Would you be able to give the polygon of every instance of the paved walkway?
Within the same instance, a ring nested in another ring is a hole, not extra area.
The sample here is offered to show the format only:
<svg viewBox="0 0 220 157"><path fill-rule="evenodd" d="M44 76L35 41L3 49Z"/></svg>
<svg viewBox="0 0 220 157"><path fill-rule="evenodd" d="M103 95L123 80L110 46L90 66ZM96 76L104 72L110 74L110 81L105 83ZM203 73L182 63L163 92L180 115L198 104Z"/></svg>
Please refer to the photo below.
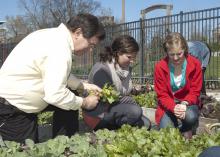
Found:
<svg viewBox="0 0 220 157"><path fill-rule="evenodd" d="M220 90L207 90L207 95L209 96L213 96L216 100L220 101Z"/></svg>

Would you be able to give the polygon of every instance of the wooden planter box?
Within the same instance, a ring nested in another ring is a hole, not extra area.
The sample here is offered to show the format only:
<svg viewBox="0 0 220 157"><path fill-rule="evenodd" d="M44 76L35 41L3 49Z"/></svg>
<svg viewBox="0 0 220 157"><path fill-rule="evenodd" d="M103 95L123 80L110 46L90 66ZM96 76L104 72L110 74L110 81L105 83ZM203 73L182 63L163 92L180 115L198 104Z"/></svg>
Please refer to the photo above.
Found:
<svg viewBox="0 0 220 157"><path fill-rule="evenodd" d="M150 108L142 107L143 115L147 117L151 122L155 124L156 123L155 118L155 113L156 109L152 108Z"/></svg>

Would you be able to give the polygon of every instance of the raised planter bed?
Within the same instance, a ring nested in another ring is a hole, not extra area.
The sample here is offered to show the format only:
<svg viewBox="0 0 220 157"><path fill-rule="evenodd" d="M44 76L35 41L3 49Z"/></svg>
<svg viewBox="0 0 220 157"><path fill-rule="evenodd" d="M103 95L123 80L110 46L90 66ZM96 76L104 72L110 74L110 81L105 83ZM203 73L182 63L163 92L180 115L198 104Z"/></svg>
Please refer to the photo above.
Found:
<svg viewBox="0 0 220 157"><path fill-rule="evenodd" d="M200 117L199 120L199 126L198 126L196 134L200 134L206 132L207 132L207 126L212 124L219 123L219 120L218 119L210 118ZM156 109L152 108L150 108L142 107L143 113L143 115L147 117L153 124L156 124L155 119L155 113Z"/></svg>
<svg viewBox="0 0 220 157"><path fill-rule="evenodd" d="M142 107L143 115L147 117L152 123L156 124L155 117L155 113L156 109L152 108L150 108Z"/></svg>

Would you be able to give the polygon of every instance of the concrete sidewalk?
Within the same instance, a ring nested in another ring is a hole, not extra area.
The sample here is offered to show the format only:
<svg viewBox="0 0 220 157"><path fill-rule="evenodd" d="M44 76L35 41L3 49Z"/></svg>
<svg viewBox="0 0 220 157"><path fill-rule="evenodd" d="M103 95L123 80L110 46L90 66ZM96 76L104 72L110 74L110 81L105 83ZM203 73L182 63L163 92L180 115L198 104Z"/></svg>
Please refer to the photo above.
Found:
<svg viewBox="0 0 220 157"><path fill-rule="evenodd" d="M217 101L220 101L220 90L207 90L207 95L210 96L214 97Z"/></svg>

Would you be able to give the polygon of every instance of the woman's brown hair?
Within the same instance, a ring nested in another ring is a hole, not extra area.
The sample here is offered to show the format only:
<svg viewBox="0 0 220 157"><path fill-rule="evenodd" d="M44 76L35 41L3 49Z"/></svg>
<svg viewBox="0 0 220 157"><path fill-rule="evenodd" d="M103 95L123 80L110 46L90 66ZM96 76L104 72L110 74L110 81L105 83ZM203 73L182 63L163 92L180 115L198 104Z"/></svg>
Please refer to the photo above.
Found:
<svg viewBox="0 0 220 157"><path fill-rule="evenodd" d="M109 46L105 47L105 51L101 53L100 54L100 60L101 62L105 62L107 61L111 62L113 58L117 61L118 53L122 54L126 54L130 53L130 54L134 53L137 54L139 50L139 46L136 40L132 37L128 35L122 35L118 37L113 41L113 42L111 46Z"/></svg>

